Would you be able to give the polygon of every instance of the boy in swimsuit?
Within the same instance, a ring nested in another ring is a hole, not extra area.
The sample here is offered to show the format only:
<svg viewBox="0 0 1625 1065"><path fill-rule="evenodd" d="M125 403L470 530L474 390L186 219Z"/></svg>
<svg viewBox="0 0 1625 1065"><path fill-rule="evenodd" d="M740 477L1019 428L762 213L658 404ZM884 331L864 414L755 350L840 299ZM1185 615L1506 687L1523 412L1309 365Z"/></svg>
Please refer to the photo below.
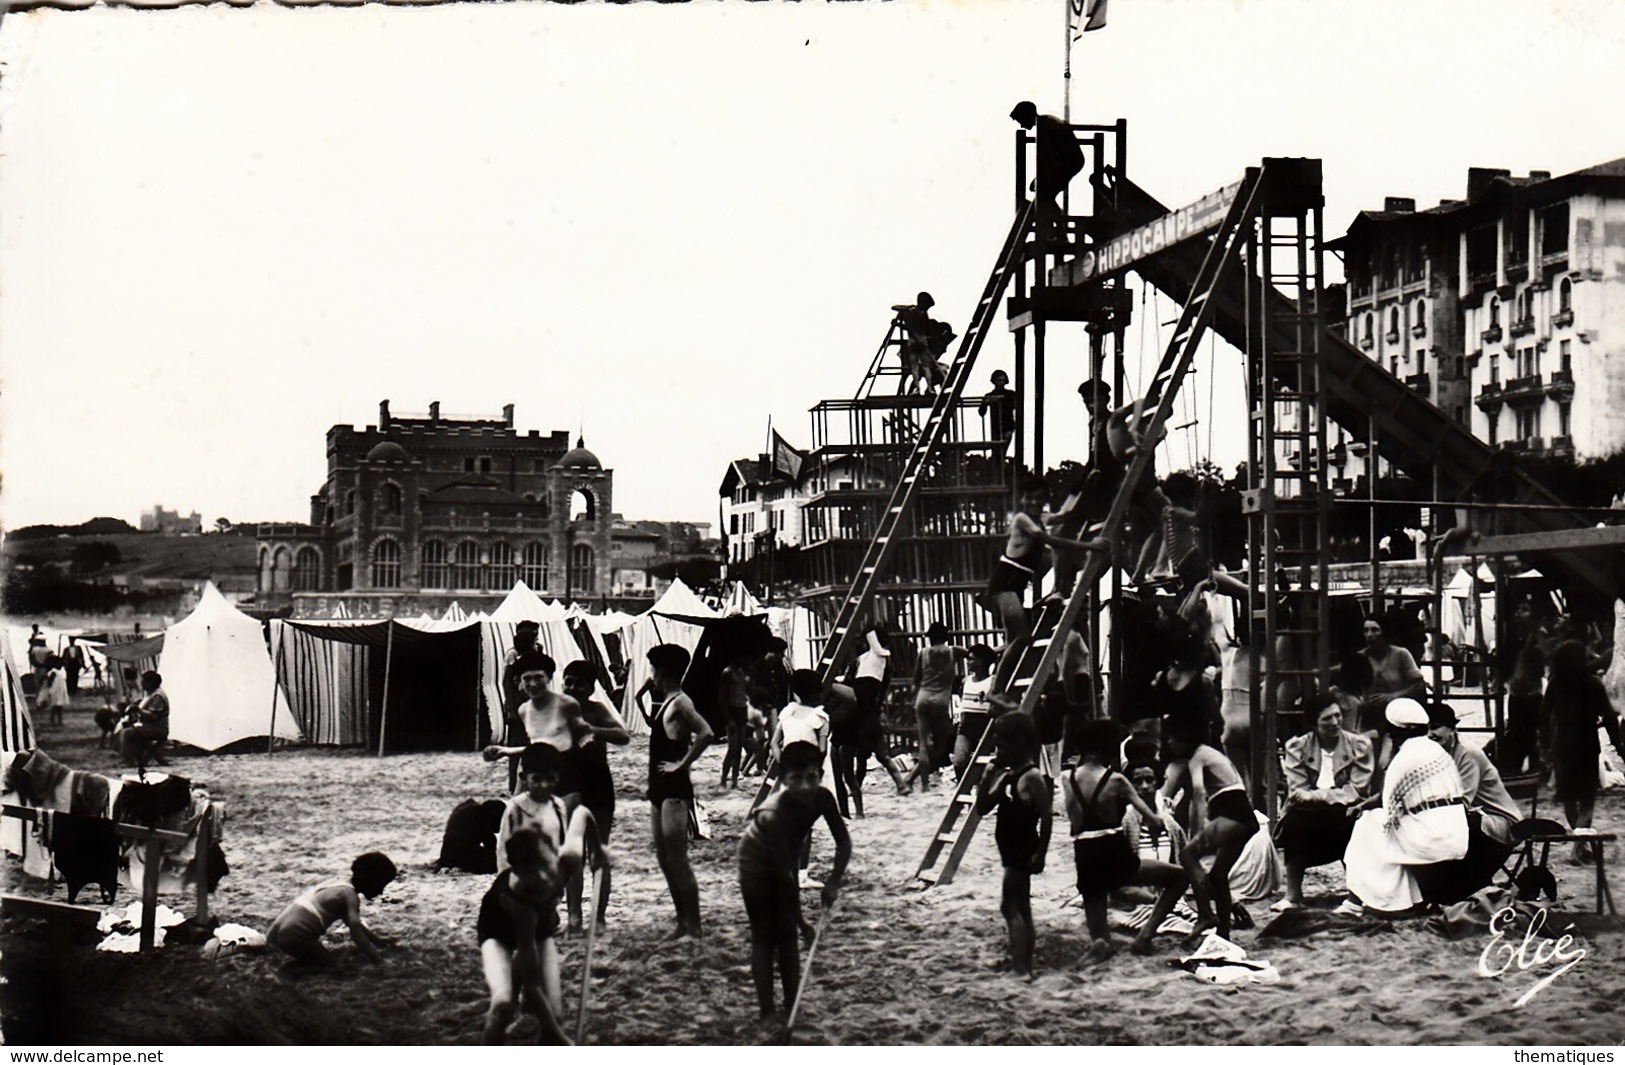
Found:
<svg viewBox="0 0 1625 1065"><path fill-rule="evenodd" d="M1184 790L1189 838L1181 852L1181 863L1190 879L1199 915L1198 927L1191 933L1193 942L1212 927L1225 939L1231 935L1232 905L1229 883L1230 871L1249 839L1259 830L1257 820L1238 771L1222 753L1205 743L1184 723L1170 729L1163 738L1167 772L1161 794L1169 800ZM1215 856L1210 870L1204 871L1200 859L1209 854Z"/></svg>
<svg viewBox="0 0 1625 1065"><path fill-rule="evenodd" d="M332 960L320 941L326 930L335 921L344 920L357 947L374 962L383 963L383 958L377 947L390 945L391 941L365 926L361 919L359 894L371 899L378 896L397 875L396 867L385 854L369 852L354 859L350 882L335 880L325 882L304 891L275 919L267 933L267 943L291 956L283 971L286 975L300 975L325 969Z"/></svg>
<svg viewBox="0 0 1625 1065"><path fill-rule="evenodd" d="M559 925L557 901L568 880L582 868L588 833L594 832L591 813L578 807L560 846L551 835L528 826L508 837L501 855L507 870L499 874L482 899L476 926L484 973L491 997L482 1034L482 1044L497 1045L515 1015L516 987L540 1023L537 1041L566 1046L571 1042L559 1021L563 1009L555 938ZM607 863L607 856L600 848L599 857Z"/></svg>
<svg viewBox="0 0 1625 1065"><path fill-rule="evenodd" d="M1120 739L1114 722L1096 719L1085 723L1078 731L1079 765L1066 774L1066 800L1074 847L1077 881L1092 942L1084 959L1085 965L1103 962L1115 954L1108 923L1108 903L1110 892L1129 885L1153 886L1161 890L1150 917L1129 947L1136 954L1154 953L1154 936L1186 889L1188 880L1178 865L1141 858L1124 829L1125 812L1132 806L1145 824L1161 826L1164 821L1128 779L1113 769Z"/></svg>
<svg viewBox="0 0 1625 1065"><path fill-rule="evenodd" d="M1043 870L1052 828L1052 796L1050 782L1037 767L1039 748L1037 728L1029 715L1011 711L992 723L995 752L993 767L982 782L977 801L979 814L997 809L995 838L1003 867L1001 914L1006 920L1011 961L1015 972L1032 980L1035 933L1031 907L1031 876Z"/></svg>
<svg viewBox="0 0 1625 1065"><path fill-rule="evenodd" d="M694 794L689 768L714 738L714 733L683 690L681 681L690 663L690 653L679 645L663 644L652 648L646 656L652 671L651 687L659 702L653 714L645 717L650 730L648 798L652 808L652 834L658 863L666 879L677 914L677 926L671 938L702 937L698 885L687 854Z"/></svg>
<svg viewBox="0 0 1625 1065"><path fill-rule="evenodd" d="M836 846L835 864L821 892L824 908L833 906L851 854L851 841L830 791L821 786L824 756L812 743L793 742L786 745L780 758L780 787L749 814L738 852L739 882L752 936L751 970L763 1022L777 1021L772 985L775 956L778 964L786 1010L795 1002L800 983L799 936L803 932L798 876L798 854L818 819L826 821Z"/></svg>
<svg viewBox="0 0 1625 1065"><path fill-rule="evenodd" d="M990 648L983 644L976 644L969 648L967 656L969 674L963 683L959 704L959 715L952 757L956 778L962 776L991 719L992 670L997 658Z"/></svg>
<svg viewBox="0 0 1625 1065"><path fill-rule="evenodd" d="M1045 565L1044 551L1046 546L1081 552L1109 551L1109 542L1102 538L1080 541L1055 535L1044 528L1041 520L1048 490L1041 479L1029 477L1022 484L1019 509L1010 514L1007 541L1002 555L996 563L986 591L988 605L1002 618L1010 644L1028 636L1029 626L1022 600L1027 584L1040 578Z"/></svg>
<svg viewBox="0 0 1625 1065"><path fill-rule="evenodd" d="M591 731L575 698L550 690L557 664L546 652L532 651L516 659L511 669L518 673L518 683L526 699L514 711L510 724L509 742L505 745L488 745L482 753L487 762L505 756L510 757L510 785L516 792L518 759L528 745L547 744L559 752L557 794L578 797L581 789L576 756L577 738Z"/></svg>

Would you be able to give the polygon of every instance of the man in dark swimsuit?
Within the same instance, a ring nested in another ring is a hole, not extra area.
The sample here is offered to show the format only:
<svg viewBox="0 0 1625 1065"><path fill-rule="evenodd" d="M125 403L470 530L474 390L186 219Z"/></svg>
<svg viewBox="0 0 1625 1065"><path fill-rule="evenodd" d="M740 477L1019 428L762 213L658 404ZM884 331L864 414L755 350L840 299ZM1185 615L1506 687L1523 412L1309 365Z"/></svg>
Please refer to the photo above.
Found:
<svg viewBox="0 0 1625 1065"><path fill-rule="evenodd" d="M655 711L646 718L650 731L650 754L648 796L652 809L652 833L657 859L668 885L677 914L677 927L671 938L702 936L698 885L687 854L694 796L689 767L715 736L680 685L690 662L690 653L679 645L663 644L652 648L646 656L652 670L651 687L659 702Z"/></svg>

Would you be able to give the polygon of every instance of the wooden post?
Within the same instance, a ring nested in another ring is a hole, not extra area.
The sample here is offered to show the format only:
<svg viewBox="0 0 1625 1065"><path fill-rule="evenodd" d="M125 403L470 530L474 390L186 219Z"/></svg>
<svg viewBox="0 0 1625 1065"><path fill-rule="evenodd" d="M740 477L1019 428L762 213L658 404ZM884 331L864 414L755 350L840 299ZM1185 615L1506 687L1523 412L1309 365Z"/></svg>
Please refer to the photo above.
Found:
<svg viewBox="0 0 1625 1065"><path fill-rule="evenodd" d="M380 717L380 731L378 757L384 756L389 700L390 679L392 664L393 636L395 626L393 620L386 620L386 656Z"/></svg>
<svg viewBox="0 0 1625 1065"><path fill-rule="evenodd" d="M269 757L274 751L276 713L280 688L280 677L284 657L287 634L284 628L282 641L277 642L277 652L273 665L273 695L267 739L267 753ZM273 640L275 640L275 631L273 627ZM274 621L270 623L274 626Z"/></svg>
<svg viewBox="0 0 1625 1065"><path fill-rule="evenodd" d="M161 842L156 833L147 837L143 846L144 864L141 890L142 914L139 935L139 950L144 953L155 946L155 922L162 857Z"/></svg>
<svg viewBox="0 0 1625 1065"><path fill-rule="evenodd" d="M213 845L212 826L213 802L205 804L201 814L196 837L196 856L195 860L196 896L195 919L200 925L209 919L209 854Z"/></svg>

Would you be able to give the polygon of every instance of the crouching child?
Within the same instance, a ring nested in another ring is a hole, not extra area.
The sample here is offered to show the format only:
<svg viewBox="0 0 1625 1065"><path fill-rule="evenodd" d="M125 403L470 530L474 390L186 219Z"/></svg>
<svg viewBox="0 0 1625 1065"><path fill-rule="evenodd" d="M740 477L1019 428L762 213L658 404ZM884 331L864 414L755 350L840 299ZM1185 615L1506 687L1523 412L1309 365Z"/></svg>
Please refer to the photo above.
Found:
<svg viewBox="0 0 1625 1065"><path fill-rule="evenodd" d="M385 854L369 852L354 859L350 881L331 880L307 889L283 910L267 931L267 943L290 956L282 971L288 975L301 975L326 969L332 960L321 941L328 927L340 919L346 924L357 947L372 961L381 963L384 959L378 948L391 942L362 923L359 897L376 898L397 876L397 868Z"/></svg>

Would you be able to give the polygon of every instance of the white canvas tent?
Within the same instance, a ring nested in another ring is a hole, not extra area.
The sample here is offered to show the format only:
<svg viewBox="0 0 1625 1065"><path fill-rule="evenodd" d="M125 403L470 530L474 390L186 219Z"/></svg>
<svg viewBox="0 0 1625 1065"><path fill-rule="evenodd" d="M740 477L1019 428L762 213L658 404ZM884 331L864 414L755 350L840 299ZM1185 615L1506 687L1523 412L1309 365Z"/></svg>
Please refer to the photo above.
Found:
<svg viewBox="0 0 1625 1065"><path fill-rule="evenodd" d="M752 616L765 613L763 606L742 581L735 581L731 586L723 606L723 613L727 615L736 615Z"/></svg>
<svg viewBox="0 0 1625 1065"><path fill-rule="evenodd" d="M171 705L170 734L174 740L211 751L243 739L272 735L280 739L302 740L278 685L260 622L239 611L209 582L192 613L168 629L158 667Z"/></svg>

